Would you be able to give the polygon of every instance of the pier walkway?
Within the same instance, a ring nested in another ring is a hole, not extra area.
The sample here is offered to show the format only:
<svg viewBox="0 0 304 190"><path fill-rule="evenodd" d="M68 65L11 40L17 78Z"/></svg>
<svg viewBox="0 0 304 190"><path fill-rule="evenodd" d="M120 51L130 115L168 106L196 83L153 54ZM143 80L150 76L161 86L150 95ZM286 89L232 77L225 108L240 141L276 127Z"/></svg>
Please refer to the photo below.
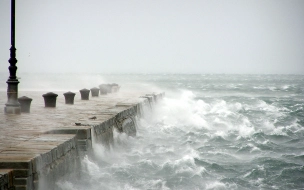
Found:
<svg viewBox="0 0 304 190"><path fill-rule="evenodd" d="M79 165L79 152L89 150L92 145L92 139L93 133L100 136L102 142L110 143L111 139L111 134L117 122L124 122L127 117L132 117L136 115L142 105L154 99L154 100L162 96L162 94L153 94L150 92L124 92L112 93L95 97L90 96L89 100L81 100L79 91L76 94L73 105L65 104L64 92L53 92L58 94L56 108L46 108L44 102L42 95L46 93L37 91L25 92L20 91L18 97L25 96L33 99L31 104L30 113L23 113L20 115L7 115L2 111L0 114L0 190L5 189L46 189L46 185L49 185L57 179L58 175L63 175ZM1 91L0 94L0 105L5 106L6 100L6 92Z"/></svg>

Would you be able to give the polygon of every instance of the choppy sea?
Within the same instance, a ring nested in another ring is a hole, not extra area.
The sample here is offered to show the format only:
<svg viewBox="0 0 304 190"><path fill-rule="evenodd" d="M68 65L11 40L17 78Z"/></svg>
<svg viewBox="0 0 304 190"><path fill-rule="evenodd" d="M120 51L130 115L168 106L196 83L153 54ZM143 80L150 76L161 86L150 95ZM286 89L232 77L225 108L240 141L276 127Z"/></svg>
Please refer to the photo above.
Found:
<svg viewBox="0 0 304 190"><path fill-rule="evenodd" d="M100 74L88 75L77 79L78 75L73 76L64 74L54 76L56 80L24 86L29 89L42 88L53 85L58 80L66 79L65 83L55 86L60 89L65 85L85 84L91 80L119 83L124 88L134 89L143 88L166 92L165 98L155 106L153 112L147 112L145 117L138 119L137 137L129 137L124 134L115 133L115 145L109 150L100 145L94 147L95 157L88 155L81 161L82 167L80 179L67 179L58 181L56 185L58 189L71 190L96 189L115 190L134 190L161 189L165 190L220 189L304 189L304 75L192 75L170 74L145 74L104 75ZM26 74L22 77L30 84L34 84L35 78Z"/></svg>

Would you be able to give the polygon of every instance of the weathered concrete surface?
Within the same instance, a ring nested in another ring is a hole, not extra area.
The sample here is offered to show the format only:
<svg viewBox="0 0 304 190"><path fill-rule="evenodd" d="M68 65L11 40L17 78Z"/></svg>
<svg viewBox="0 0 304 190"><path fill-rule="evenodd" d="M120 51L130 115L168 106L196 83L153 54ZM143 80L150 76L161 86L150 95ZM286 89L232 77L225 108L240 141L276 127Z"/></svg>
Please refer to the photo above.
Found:
<svg viewBox="0 0 304 190"><path fill-rule="evenodd" d="M143 106L151 106L152 101L157 101L162 95L138 93L116 93L92 97L88 100L81 100L80 92L76 92L74 105L65 104L64 92L54 92L58 95L57 99L56 108L46 108L42 95L46 92L24 92L20 91L18 95L29 97L33 99L31 106L31 113L24 113L20 115L7 115L0 111L0 190L1 188L1 179L4 186L11 187L18 189L45 189L59 177L70 172L73 169L79 167L79 152L86 151L92 147L92 134L97 142L98 140L108 146L113 142L113 129L116 128L120 131L134 135L134 117L142 114ZM0 92L0 105L4 105L6 101L6 92Z"/></svg>

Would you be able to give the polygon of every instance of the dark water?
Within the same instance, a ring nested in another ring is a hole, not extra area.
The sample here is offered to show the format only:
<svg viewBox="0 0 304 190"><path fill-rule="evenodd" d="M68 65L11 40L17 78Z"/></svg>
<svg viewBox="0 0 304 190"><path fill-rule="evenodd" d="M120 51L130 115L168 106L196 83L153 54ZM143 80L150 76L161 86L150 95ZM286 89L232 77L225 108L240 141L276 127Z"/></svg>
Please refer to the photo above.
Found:
<svg viewBox="0 0 304 190"><path fill-rule="evenodd" d="M165 91L166 96L162 103L158 104L153 113L139 120L138 135L134 138L115 133L115 146L110 151L104 149L102 145L94 146L95 157L87 156L82 161L83 168L80 180L71 179L58 181L57 185L58 189L108 189L112 190L123 189L282 189L304 189L304 75L175 75L101 75L87 76L88 80L100 78L106 82L110 81L120 83L123 88L144 88ZM75 84L69 77L66 82L70 85ZM59 76L57 80L70 76ZM29 80L25 74L25 80Z"/></svg>

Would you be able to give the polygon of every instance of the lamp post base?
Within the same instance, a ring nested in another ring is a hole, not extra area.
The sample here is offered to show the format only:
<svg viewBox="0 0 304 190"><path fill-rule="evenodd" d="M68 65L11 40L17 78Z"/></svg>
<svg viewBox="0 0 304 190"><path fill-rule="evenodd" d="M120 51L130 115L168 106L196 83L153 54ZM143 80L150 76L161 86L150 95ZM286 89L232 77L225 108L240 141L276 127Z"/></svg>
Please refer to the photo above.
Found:
<svg viewBox="0 0 304 190"><path fill-rule="evenodd" d="M9 105L11 106L6 105L6 107L4 109L5 114L21 114L21 110L20 106L13 106Z"/></svg>
<svg viewBox="0 0 304 190"><path fill-rule="evenodd" d="M19 114L21 113L21 109L20 104L18 101L18 83L19 83L18 79L8 79L7 84L8 84L8 88L7 93L8 101L5 105L7 106L4 108L4 112L7 114Z"/></svg>

